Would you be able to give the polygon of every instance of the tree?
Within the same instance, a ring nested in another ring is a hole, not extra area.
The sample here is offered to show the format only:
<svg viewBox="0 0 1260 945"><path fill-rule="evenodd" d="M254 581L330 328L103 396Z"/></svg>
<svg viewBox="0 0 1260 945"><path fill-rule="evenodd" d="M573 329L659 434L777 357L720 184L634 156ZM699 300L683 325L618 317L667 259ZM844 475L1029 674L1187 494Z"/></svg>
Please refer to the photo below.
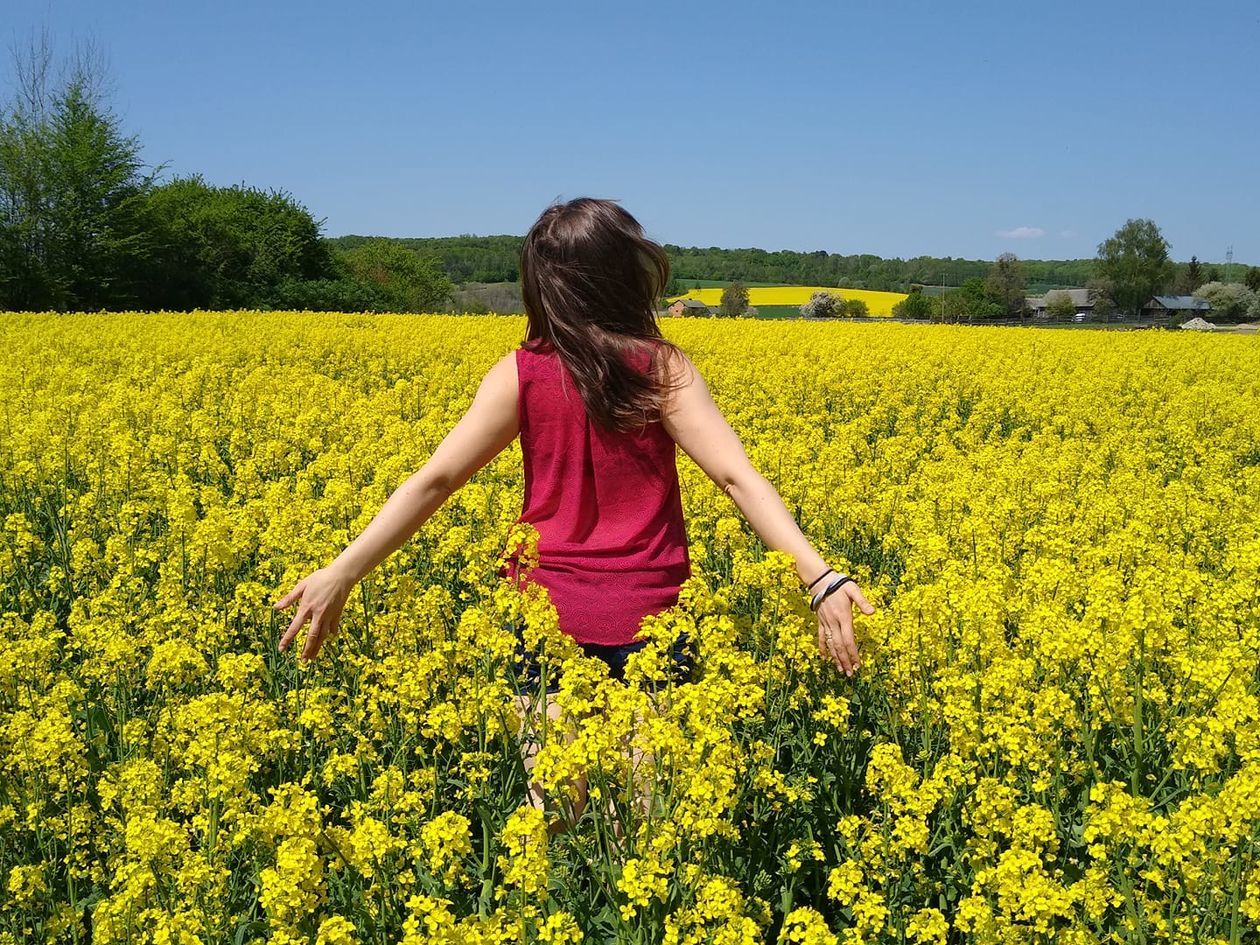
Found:
<svg viewBox="0 0 1260 945"><path fill-rule="evenodd" d="M911 293L904 299L893 306L892 313L894 317L909 319L931 319L935 313L937 308L929 296L921 292Z"/></svg>
<svg viewBox="0 0 1260 945"><path fill-rule="evenodd" d="M91 46L80 45L58 83L52 80L53 53L45 33L31 43L28 54L16 56L17 90L13 100L0 106L0 308L69 310L127 307L137 302L150 245L142 214L144 198L154 185L156 173L145 174L137 136L127 136L105 100L105 71L102 59Z"/></svg>
<svg viewBox="0 0 1260 945"><path fill-rule="evenodd" d="M1046 312L1049 317L1056 318L1070 317L1076 315L1076 306L1070 293L1064 290L1052 290L1045 295Z"/></svg>
<svg viewBox="0 0 1260 945"><path fill-rule="evenodd" d="M375 239L342 254L341 260L352 278L380 289L389 301L390 310L401 312L434 312L453 296L454 286L442 270L440 261L419 254L391 240Z"/></svg>
<svg viewBox="0 0 1260 945"><path fill-rule="evenodd" d="M1185 269L1180 272L1176 280L1176 293L1182 295L1190 295L1207 281L1203 269L1196 256L1192 256Z"/></svg>
<svg viewBox="0 0 1260 945"><path fill-rule="evenodd" d="M803 317L812 318L833 317L839 314L844 303L843 297L836 293L826 292L814 292L809 300L801 306L800 312Z"/></svg>
<svg viewBox="0 0 1260 945"><path fill-rule="evenodd" d="M1260 293L1260 267L1252 266L1247 271L1244 278L1244 284L1254 292Z"/></svg>
<svg viewBox="0 0 1260 945"><path fill-rule="evenodd" d="M1000 305L1003 313L1008 316L1018 315L1022 318L1025 304L1026 288L1026 279L1023 267L1019 260L1014 254L1007 252L998 256L988 273L986 285L990 297Z"/></svg>
<svg viewBox="0 0 1260 945"><path fill-rule="evenodd" d="M1210 282L1203 285L1194 292L1195 297L1207 300L1212 308L1213 317L1228 321L1240 320L1248 314L1256 301L1257 294L1241 283L1232 283Z"/></svg>
<svg viewBox="0 0 1260 945"><path fill-rule="evenodd" d="M264 300L259 302L259 307L271 310L343 312L386 312L394 310L390 299L380 288L350 278L308 279L286 278L278 283ZM487 305L480 308L468 307L464 311L491 313Z"/></svg>
<svg viewBox="0 0 1260 945"><path fill-rule="evenodd" d="M720 316L729 317L739 317L746 314L749 303L749 294L747 289L741 281L735 279L722 291L719 309Z"/></svg>
<svg viewBox="0 0 1260 945"><path fill-rule="evenodd" d="M1110 238L1098 245L1098 270L1100 275L1111 280L1114 285L1113 299L1121 310L1129 314L1137 315L1145 303L1153 296L1161 293L1170 281L1173 268L1169 258L1169 245L1154 222L1148 219L1130 219Z"/></svg>
<svg viewBox="0 0 1260 945"><path fill-rule="evenodd" d="M1114 285L1110 279L1096 276L1085 282L1089 300L1093 303L1093 314L1100 318L1108 318L1115 313L1116 309L1114 298Z"/></svg>
<svg viewBox="0 0 1260 945"><path fill-rule="evenodd" d="M207 185L200 175L175 179L154 189L146 203L147 220L161 247L155 254L150 276L150 307L179 308L245 308L270 307L281 286L295 280L323 280L338 277L330 247L321 235L321 223L287 192L265 191L243 185L220 187Z"/></svg>
<svg viewBox="0 0 1260 945"><path fill-rule="evenodd" d="M1002 314L1002 306L990 298L985 280L977 276L966 279L960 287L945 294L944 303L946 317L953 321L982 319L995 317Z"/></svg>
<svg viewBox="0 0 1260 945"><path fill-rule="evenodd" d="M869 308L867 304L864 300L856 298L844 299L840 306L840 314L849 317L865 317L869 315Z"/></svg>

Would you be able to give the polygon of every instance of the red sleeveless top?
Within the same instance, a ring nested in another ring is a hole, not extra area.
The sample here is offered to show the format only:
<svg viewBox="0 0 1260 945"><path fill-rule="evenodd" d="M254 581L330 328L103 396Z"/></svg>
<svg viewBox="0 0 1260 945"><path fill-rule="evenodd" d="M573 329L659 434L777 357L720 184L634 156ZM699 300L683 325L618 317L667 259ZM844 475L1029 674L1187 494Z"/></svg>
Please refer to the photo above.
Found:
<svg viewBox="0 0 1260 945"><path fill-rule="evenodd" d="M661 612L677 603L680 586L691 574L673 439L659 420L623 434L606 432L588 417L579 390L554 347L543 338L526 342L515 352L519 378L518 415L524 470L523 511L516 521L532 523L539 533L538 564L522 578L545 586L557 611L560 629L582 644L621 645L634 642L644 616ZM646 350L630 357L631 364L646 372L651 354ZM498 574L515 579L518 572L515 554Z"/></svg>

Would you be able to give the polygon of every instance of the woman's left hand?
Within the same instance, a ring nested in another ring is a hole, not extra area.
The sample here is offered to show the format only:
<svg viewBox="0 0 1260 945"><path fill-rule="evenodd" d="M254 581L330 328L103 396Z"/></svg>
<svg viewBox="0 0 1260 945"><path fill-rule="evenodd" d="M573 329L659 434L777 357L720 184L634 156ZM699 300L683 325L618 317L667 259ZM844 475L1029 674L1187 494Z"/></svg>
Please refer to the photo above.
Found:
<svg viewBox="0 0 1260 945"><path fill-rule="evenodd" d="M310 625L300 657L305 662L315 658L326 638L335 635L343 607L354 584L330 568L321 568L299 581L290 592L272 605L276 609L284 609L296 601L301 602L290 626L279 642L278 648L282 653L297 635L306 621L310 619Z"/></svg>

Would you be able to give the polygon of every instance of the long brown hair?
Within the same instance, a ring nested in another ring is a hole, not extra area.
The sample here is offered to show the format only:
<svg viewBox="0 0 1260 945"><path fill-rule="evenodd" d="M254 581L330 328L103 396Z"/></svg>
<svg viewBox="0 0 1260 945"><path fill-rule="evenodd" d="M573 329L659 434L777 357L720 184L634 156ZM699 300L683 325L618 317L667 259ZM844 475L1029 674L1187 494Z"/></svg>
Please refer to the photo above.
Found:
<svg viewBox="0 0 1260 945"><path fill-rule="evenodd" d="M526 342L545 341L554 347L577 386L589 416L604 429L625 432L658 419L671 387L664 365L677 346L663 337L654 310L670 279L670 263L662 246L647 238L636 218L612 200L581 197L547 207L526 235L521 254L522 294L528 320ZM639 373L625 359L627 354L647 348L652 352L647 373Z"/></svg>

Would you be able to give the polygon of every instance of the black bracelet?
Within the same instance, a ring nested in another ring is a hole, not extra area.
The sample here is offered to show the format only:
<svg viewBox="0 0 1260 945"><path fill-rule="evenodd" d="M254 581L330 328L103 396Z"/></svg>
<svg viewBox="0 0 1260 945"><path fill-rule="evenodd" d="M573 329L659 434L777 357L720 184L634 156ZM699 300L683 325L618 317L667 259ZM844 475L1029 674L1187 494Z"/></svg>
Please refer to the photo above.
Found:
<svg viewBox="0 0 1260 945"><path fill-rule="evenodd" d="M819 582L823 578L834 571L834 569L829 568L821 574L813 581L807 585L807 591L812 590L813 586Z"/></svg>
<svg viewBox="0 0 1260 945"><path fill-rule="evenodd" d="M816 612L817 609L826 598L847 583L854 582L854 579L850 576L847 575L830 584L816 603L811 605L811 610Z"/></svg>

